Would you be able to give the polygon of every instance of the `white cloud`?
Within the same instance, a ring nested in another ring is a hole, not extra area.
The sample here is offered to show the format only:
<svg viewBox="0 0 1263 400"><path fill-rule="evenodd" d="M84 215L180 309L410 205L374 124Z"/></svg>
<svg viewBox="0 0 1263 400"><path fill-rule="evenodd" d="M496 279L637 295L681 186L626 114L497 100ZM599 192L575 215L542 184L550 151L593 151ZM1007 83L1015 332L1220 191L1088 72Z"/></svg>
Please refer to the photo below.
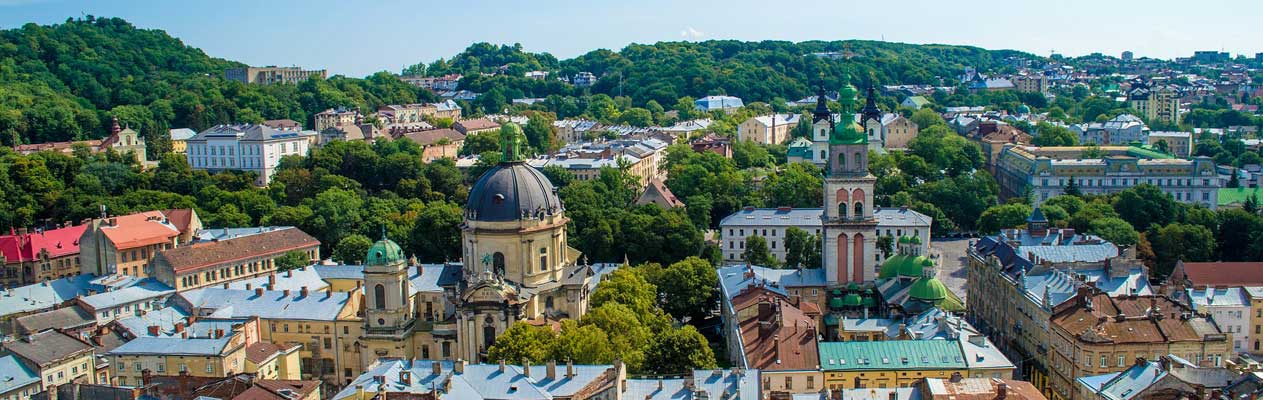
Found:
<svg viewBox="0 0 1263 400"><path fill-rule="evenodd" d="M691 39L698 39L704 36L706 34L692 27L687 27L680 32L680 36L686 39L686 40Z"/></svg>

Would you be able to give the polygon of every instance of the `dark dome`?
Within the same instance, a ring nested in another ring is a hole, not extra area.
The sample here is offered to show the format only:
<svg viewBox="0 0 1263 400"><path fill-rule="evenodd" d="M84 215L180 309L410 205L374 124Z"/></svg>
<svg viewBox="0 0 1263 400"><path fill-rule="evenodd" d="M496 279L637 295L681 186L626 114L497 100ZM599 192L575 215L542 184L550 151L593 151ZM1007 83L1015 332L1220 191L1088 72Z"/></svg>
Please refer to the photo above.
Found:
<svg viewBox="0 0 1263 400"><path fill-rule="evenodd" d="M523 214L534 215L538 213L551 214L561 211L562 206L549 179L538 170L521 162L510 162L500 164L483 174L471 189L465 211L467 219L477 221L514 221L522 218Z"/></svg>

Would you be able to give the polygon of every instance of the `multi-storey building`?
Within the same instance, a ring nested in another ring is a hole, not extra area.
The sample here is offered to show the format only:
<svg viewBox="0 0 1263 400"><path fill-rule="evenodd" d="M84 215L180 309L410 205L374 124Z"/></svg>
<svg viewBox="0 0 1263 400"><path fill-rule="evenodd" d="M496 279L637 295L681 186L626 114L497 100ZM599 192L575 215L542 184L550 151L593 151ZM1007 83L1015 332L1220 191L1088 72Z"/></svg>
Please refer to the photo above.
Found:
<svg viewBox="0 0 1263 400"><path fill-rule="evenodd" d="M997 345L1017 366L1019 375L1045 391L1049 391L1049 324L1054 308L1073 295L1079 287L1091 285L1114 296L1153 294L1145 268L1127 253L1120 254L1118 247L1095 236L1080 234L1070 229L1054 229L1038 210L1028 220L1026 230L1007 229L995 236L982 238L971 244L967 252L968 294L967 316L979 330L994 339Z"/></svg>
<svg viewBox="0 0 1263 400"><path fill-rule="evenodd" d="M327 109L314 115L314 130L321 133L327 129L347 125L357 124L362 118L362 116L357 109L348 109L343 107Z"/></svg>
<svg viewBox="0 0 1263 400"><path fill-rule="evenodd" d="M823 208L759 208L747 207L722 219L719 225L723 258L726 263L741 263L746 239L752 236L762 236L769 246L770 253L780 262L784 262L786 252L784 239L788 228L795 227L813 235L821 236ZM876 237L889 236L893 238L905 237L916 237L921 254L929 254L930 235L933 218L905 207L895 208L880 207L873 211L873 217L878 222L873 233ZM878 263L885 261L885 255L880 252L875 252L873 260Z"/></svg>
<svg viewBox="0 0 1263 400"><path fill-rule="evenodd" d="M289 155L305 156L317 133L313 131L292 130L279 130L264 125L245 124L241 125L219 125L198 133L194 138L188 140L187 160L193 169L214 172L228 170L252 172L256 175L255 184L261 186L268 185L282 157Z"/></svg>
<svg viewBox="0 0 1263 400"><path fill-rule="evenodd" d="M661 168L668 143L657 139L620 139L594 143L590 142L572 144L562 148L553 156L545 158L534 158L526 162L537 168L543 168L549 166L558 166L566 169L575 175L575 179L582 181L597 179L602 168L625 168L628 173L639 178L642 187L652 180L665 178L665 170Z"/></svg>
<svg viewBox="0 0 1263 400"><path fill-rule="evenodd" d="M0 382L0 398L15 400L28 400L33 395L42 391L41 377L21 362L13 355L0 356L0 376L5 377L3 382Z"/></svg>
<svg viewBox="0 0 1263 400"><path fill-rule="evenodd" d="M1018 75L1011 78L1011 81L1017 90L1021 92L1036 93L1046 93L1051 85L1051 80L1046 77L1043 73L1037 72L1035 73Z"/></svg>
<svg viewBox="0 0 1263 400"><path fill-rule="evenodd" d="M41 378L43 390L53 391L58 386L74 382L87 383L105 382L102 378L108 377L108 371L102 371L102 375L97 374L97 359L92 345L76 337L54 330L49 330L4 343L3 348L6 353L14 356L31 371Z"/></svg>
<svg viewBox="0 0 1263 400"><path fill-rule="evenodd" d="M1156 295L1133 295L1113 297L1103 291L1087 286L1078 288L1076 294L1054 308L1050 326L1050 345L1049 366L1052 373L1052 399L1076 399L1078 391L1075 383L1077 378L1123 371L1131 367L1137 358L1158 359L1163 354L1174 354L1196 365L1222 367L1224 359L1231 359L1233 353L1229 335L1222 333L1215 323L1167 297Z"/></svg>
<svg viewBox="0 0 1263 400"><path fill-rule="evenodd" d="M1078 377L1076 391L1072 393L1076 399L1087 400L1181 398L1190 399L1208 399L1220 396L1226 396L1232 398L1243 398L1250 397L1224 389L1242 380L1240 373L1229 368L1200 366L1173 354L1151 360L1140 356L1124 371L1091 376Z"/></svg>
<svg viewBox="0 0 1263 400"><path fill-rule="evenodd" d="M1141 119L1129 114L1121 114L1105 122L1094 122L1083 124L1070 125L1070 129L1078 134L1080 143L1084 145L1091 144L1106 146L1110 145L1125 146L1137 142L1142 143L1146 142L1149 131Z"/></svg>
<svg viewBox="0 0 1263 400"><path fill-rule="evenodd" d="M955 375L968 376L969 372L961 347L955 341L939 340L893 340L887 341L853 342L823 342L818 344L820 361L826 387L834 391L861 388L888 388L909 387L926 378L948 379Z"/></svg>
<svg viewBox="0 0 1263 400"><path fill-rule="evenodd" d="M213 329L204 336L188 335L187 330L176 336L140 336L132 339L105 354L112 369L112 384L123 386L142 384L142 378L148 374L181 374L200 377L225 377L244 372L251 372L246 370L246 348L258 340L258 333L245 330L258 330L257 320L237 325L237 329L218 327Z"/></svg>
<svg viewBox="0 0 1263 400"><path fill-rule="evenodd" d="M79 248L79 240L87 225L76 225L48 230L36 230L33 234L25 229L17 230L12 234L0 236L0 264L4 269L0 279L0 284L10 287L68 277L80 273Z"/></svg>
<svg viewBox="0 0 1263 400"><path fill-rule="evenodd" d="M449 99L439 103L408 104L398 105L384 105L378 108L377 115L386 125L405 125L423 123L428 118L443 118L457 120L461 118L461 107L454 101Z"/></svg>
<svg viewBox="0 0 1263 400"><path fill-rule="evenodd" d="M463 76L459 74L450 74L439 77L405 76L401 76L400 79L407 83L436 92L451 91L457 90L460 81Z"/></svg>
<svg viewBox="0 0 1263 400"><path fill-rule="evenodd" d="M306 80L313 76L317 76L323 79L327 79L327 70L304 70L298 67L280 67L270 66L268 67L250 67L226 69L225 74L226 79L248 84L262 84L266 85L279 83L290 84L296 84Z"/></svg>
<svg viewBox="0 0 1263 400"><path fill-rule="evenodd" d="M1147 144L1157 149L1163 146L1166 146L1166 152L1177 157L1186 158L1191 155L1195 148L1193 134L1190 132L1181 132L1160 131L1148 133ZM1160 146L1159 142L1166 143Z"/></svg>
<svg viewBox="0 0 1263 400"><path fill-rule="evenodd" d="M1230 335L1232 342L1232 349L1234 353L1248 350L1252 337L1248 331L1250 322L1251 302L1246 290L1240 287L1234 287L1218 288L1210 287L1197 289L1189 288L1183 293L1177 293L1190 305L1193 310L1210 318L1226 334Z"/></svg>
<svg viewBox="0 0 1263 400"><path fill-rule="evenodd" d="M146 277L152 274L151 260L160 251L176 247L180 242L181 230L162 212L154 211L120 216L98 218L89 222L79 239L81 271L86 274L103 276L117 273L139 277Z"/></svg>
<svg viewBox="0 0 1263 400"><path fill-rule="evenodd" d="M817 322L820 318L820 310L811 302L802 300L801 296L791 298L774 288L763 286L747 286L740 293L728 300L725 309L730 309L733 314L724 316L731 330L725 331L729 348L735 350L729 353L735 366L745 369L757 369L761 371L763 397L768 398L772 393L785 394L816 393L825 388L817 352L813 350L817 343Z"/></svg>
<svg viewBox="0 0 1263 400"><path fill-rule="evenodd" d="M774 114L763 116L751 117L737 126L737 140L753 141L761 144L780 144L788 140L800 117L798 114Z"/></svg>
<svg viewBox="0 0 1263 400"><path fill-rule="evenodd" d="M1083 153L1091 147L1043 147L1006 145L997 164L996 178L1001 188L1001 195L1006 198L1030 194L1035 205L1063 193L1066 186L1073 180L1081 192L1087 194L1100 194L1115 193L1143 184L1156 186L1179 202L1203 205L1212 209L1217 207L1218 189L1223 186L1213 160L1207 157L1195 157L1191 159L1175 159L1166 154L1134 146L1101 146L1095 149L1104 155L1098 158L1084 158Z"/></svg>
<svg viewBox="0 0 1263 400"><path fill-rule="evenodd" d="M1170 123L1180 123L1180 95L1177 89L1167 86L1161 86L1155 87L1141 80L1136 80L1131 83L1131 87L1127 94L1128 105L1150 121L1160 121Z"/></svg>
<svg viewBox="0 0 1263 400"><path fill-rule="evenodd" d="M275 260L293 252L302 252L309 261L320 260L320 242L299 229L291 227L279 227L268 231L237 237L191 244L159 252L152 262L154 277L165 284L180 291L221 284L221 283L267 275L276 272Z"/></svg>

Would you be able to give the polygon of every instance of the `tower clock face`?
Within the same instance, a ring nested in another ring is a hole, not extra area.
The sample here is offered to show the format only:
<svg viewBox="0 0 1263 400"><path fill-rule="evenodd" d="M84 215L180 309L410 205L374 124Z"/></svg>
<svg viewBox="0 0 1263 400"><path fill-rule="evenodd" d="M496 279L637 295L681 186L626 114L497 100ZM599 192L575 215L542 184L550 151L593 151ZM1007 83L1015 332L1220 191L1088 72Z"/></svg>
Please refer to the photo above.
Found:
<svg viewBox="0 0 1263 400"><path fill-rule="evenodd" d="M378 325L383 325L385 324L385 320L381 318L380 318L376 321L380 324Z"/></svg>

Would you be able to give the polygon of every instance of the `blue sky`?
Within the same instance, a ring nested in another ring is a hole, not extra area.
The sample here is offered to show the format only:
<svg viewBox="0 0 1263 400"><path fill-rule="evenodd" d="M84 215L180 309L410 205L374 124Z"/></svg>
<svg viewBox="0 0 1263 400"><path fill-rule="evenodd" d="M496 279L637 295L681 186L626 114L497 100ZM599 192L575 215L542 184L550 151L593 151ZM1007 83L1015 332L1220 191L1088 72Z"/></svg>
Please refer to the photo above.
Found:
<svg viewBox="0 0 1263 400"><path fill-rule="evenodd" d="M143 28L159 28L212 55L257 65L293 65L329 69L332 74L363 76L379 70L397 71L406 65L454 55L473 42L520 43L529 51L545 51L566 59L597 48L619 49L630 43L717 39L763 40L864 39L919 43L969 44L992 49L1018 49L1046 56L1053 50L1068 56L1099 52L1115 55L1130 49L1140 56L1167 58L1190 55L1196 49L1220 50L1251 55L1263 51L1263 30L1257 19L1263 15L1263 1L1249 0L1005 0L879 0L859 2L851 0L763 1L652 0L628 1L531 0L509 1L469 0L428 1L242 0L201 1L195 0L135 1L85 0L0 0L0 28L13 28L29 22L47 24L86 14L122 17Z"/></svg>

